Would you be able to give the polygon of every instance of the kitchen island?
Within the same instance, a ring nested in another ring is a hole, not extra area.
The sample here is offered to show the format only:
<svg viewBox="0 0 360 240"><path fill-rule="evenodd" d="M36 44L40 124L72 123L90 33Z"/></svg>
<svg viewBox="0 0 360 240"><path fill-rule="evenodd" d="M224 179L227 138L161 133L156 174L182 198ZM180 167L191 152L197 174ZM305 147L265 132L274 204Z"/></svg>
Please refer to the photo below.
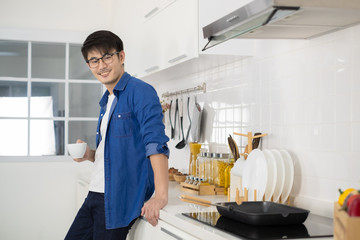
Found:
<svg viewBox="0 0 360 240"><path fill-rule="evenodd" d="M227 200L226 196L222 195L202 196L194 195L187 193L181 192L181 185L176 182L169 182L169 196L168 205L160 211L160 216L159 223L156 227L152 227L144 218L139 219L134 225L129 233L128 240L149 239L189 239L226 240L245 239L223 231L200 222L189 218L181 213L195 213L217 212L216 207L213 206L209 207L205 207L181 201L179 197L182 193L188 195L205 199L211 201L212 203L223 202ZM316 238L325 240L334 239L331 237L326 237L324 238Z"/></svg>

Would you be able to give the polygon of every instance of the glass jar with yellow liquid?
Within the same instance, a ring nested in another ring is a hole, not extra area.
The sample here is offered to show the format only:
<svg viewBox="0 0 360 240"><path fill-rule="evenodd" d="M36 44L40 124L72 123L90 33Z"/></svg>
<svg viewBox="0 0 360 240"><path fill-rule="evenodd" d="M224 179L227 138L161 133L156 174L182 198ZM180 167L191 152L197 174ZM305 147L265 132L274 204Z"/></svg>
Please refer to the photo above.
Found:
<svg viewBox="0 0 360 240"><path fill-rule="evenodd" d="M190 143L190 150L191 154L189 170L189 174L193 176L197 176L199 175L198 170L198 166L197 159L198 155L200 152L201 144L195 143Z"/></svg>
<svg viewBox="0 0 360 240"><path fill-rule="evenodd" d="M210 159L209 157L210 165L210 175L208 179L210 184L214 184L215 185L218 180L217 179L218 175L217 166L217 161L216 154L214 153L210 153Z"/></svg>
<svg viewBox="0 0 360 240"><path fill-rule="evenodd" d="M216 159L217 177L215 183L216 186L223 187L225 186L225 168L227 167L229 159L229 154L227 153L217 153L216 155Z"/></svg>
<svg viewBox="0 0 360 240"><path fill-rule="evenodd" d="M206 152L201 152L197 159L199 172L199 177L204 179L205 177L206 179L206 162L208 153Z"/></svg>
<svg viewBox="0 0 360 240"><path fill-rule="evenodd" d="M230 185L230 181L231 169L233 168L234 164L234 158L231 158L229 161L229 162L226 168L225 167L224 175L225 179L224 188L225 188L224 190L224 194L227 195L228 193L228 192Z"/></svg>

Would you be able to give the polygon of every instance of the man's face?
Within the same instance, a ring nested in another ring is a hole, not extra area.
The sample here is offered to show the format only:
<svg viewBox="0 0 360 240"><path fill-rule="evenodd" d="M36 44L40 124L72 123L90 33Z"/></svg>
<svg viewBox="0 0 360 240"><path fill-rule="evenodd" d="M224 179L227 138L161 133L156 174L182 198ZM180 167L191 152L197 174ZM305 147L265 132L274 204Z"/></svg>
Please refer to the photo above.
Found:
<svg viewBox="0 0 360 240"><path fill-rule="evenodd" d="M107 87L111 87L112 90L113 88L121 77L124 72L124 68L123 66L125 55L123 51L117 54L114 54L117 50L113 49L108 53L103 53L96 50L90 51L88 54L88 60L98 60L97 67L89 67L95 77L102 83ZM113 54L109 59L109 55L104 55L107 54ZM98 59L103 57L103 59Z"/></svg>

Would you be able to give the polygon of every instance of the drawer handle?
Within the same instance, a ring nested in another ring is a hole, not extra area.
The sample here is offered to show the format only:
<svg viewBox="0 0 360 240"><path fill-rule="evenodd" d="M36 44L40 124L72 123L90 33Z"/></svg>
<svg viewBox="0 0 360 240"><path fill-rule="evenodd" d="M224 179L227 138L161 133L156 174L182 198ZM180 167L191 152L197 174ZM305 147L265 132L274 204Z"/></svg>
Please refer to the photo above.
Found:
<svg viewBox="0 0 360 240"><path fill-rule="evenodd" d="M168 230L165 229L161 227L161 231L162 231L167 234L173 237L174 238L178 239L179 240L183 240L183 238L178 236L179 235L177 235L173 233Z"/></svg>
<svg viewBox="0 0 360 240"><path fill-rule="evenodd" d="M147 18L149 17L159 10L159 9L160 8L156 7L154 8L146 14L145 15L144 17Z"/></svg>
<svg viewBox="0 0 360 240"><path fill-rule="evenodd" d="M174 63L182 59L187 57L187 55L186 54L182 54L182 55L176 57L168 61L170 63Z"/></svg>

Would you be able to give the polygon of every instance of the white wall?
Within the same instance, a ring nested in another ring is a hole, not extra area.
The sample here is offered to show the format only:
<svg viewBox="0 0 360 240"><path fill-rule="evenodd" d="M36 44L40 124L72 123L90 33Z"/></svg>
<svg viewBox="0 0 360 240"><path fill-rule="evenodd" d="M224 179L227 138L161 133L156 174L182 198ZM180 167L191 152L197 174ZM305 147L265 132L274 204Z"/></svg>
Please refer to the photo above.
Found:
<svg viewBox="0 0 360 240"><path fill-rule="evenodd" d="M74 1L68 0L58 1L32 0L34 1L18 0L7 1L5 0L0 0L0 27L30 29L68 30L79 31L92 31L105 28L107 29L111 28L112 10L112 0L80 0Z"/></svg>
<svg viewBox="0 0 360 240"><path fill-rule="evenodd" d="M166 74L148 76L145 80L154 84L160 96L163 92L180 90L196 86L203 82L207 82L207 94L198 94L198 100L205 109L205 130L202 141L206 146L210 143L226 144L226 137L236 131L245 133L249 131L266 133L270 135L264 138L262 148L283 148L289 151L296 165L294 187L291 194L296 205L307 208L316 213L332 217L332 203L338 199L338 188L356 187L360 188L360 168L359 149L360 141L357 137L360 133L360 25L352 28L307 41L286 41L274 40L256 41L256 53L254 57L233 61L227 64L194 73L185 77L177 78L171 77L180 74L175 70ZM170 165L187 173L189 157L189 147L179 150L174 147L179 140L170 140L171 154ZM170 137L168 114L166 113L166 130ZM241 143L241 139L238 135L235 139L239 145L245 145L245 142Z"/></svg>

